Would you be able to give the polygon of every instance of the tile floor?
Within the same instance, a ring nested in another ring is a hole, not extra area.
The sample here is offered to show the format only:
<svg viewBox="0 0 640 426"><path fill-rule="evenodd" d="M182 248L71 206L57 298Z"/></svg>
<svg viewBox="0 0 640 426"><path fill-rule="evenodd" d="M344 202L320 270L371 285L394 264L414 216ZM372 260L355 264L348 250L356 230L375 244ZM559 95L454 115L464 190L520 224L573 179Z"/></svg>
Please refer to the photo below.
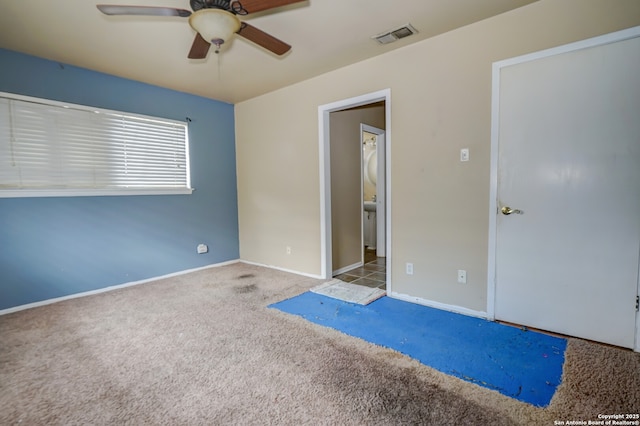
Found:
<svg viewBox="0 0 640 426"><path fill-rule="evenodd" d="M386 258L382 257L376 257L376 253L375 250L365 249L365 264L362 266L335 276L337 278L343 281L374 288L386 289Z"/></svg>

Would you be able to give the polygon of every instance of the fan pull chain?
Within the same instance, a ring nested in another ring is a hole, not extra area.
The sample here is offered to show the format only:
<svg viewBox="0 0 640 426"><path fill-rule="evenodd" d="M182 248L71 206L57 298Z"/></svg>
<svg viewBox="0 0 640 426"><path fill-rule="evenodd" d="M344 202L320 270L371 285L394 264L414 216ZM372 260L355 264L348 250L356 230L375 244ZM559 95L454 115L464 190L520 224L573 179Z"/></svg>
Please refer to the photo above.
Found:
<svg viewBox="0 0 640 426"><path fill-rule="evenodd" d="M221 55L216 52L218 54L214 55L216 56L217 65L218 81L220 81L222 80L221 71L221 59L222 55Z"/></svg>

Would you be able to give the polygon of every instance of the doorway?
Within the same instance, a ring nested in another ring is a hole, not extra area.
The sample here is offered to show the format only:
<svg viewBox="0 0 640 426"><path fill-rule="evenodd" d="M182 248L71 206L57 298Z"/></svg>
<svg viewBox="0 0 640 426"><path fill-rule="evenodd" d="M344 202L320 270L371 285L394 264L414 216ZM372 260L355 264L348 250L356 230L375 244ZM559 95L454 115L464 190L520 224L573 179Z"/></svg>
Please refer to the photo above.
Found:
<svg viewBox="0 0 640 426"><path fill-rule="evenodd" d="M494 240L490 250L490 299L496 319L629 348L638 348L637 308L640 243L640 126L634 116L640 108L640 79L636 71L640 66L640 29L637 28L494 64L494 102L494 115L492 149L492 210L490 226Z"/></svg>
<svg viewBox="0 0 640 426"><path fill-rule="evenodd" d="M334 264L334 250L338 251L346 247L342 243L338 244L333 241L333 221L337 219L332 200L332 181L331 170L332 166L331 145L332 113L340 112L373 104L382 103L384 110L384 116L385 156L387 160L384 170L387 179L384 188L385 203L384 212L386 266L386 288L389 292L391 271L389 267L390 249L390 217L389 213L390 197L390 123L390 89L376 92L320 106L318 107L320 160L321 208L321 276L325 279L330 279L335 271ZM362 251L362 231L360 227L357 237L352 237L351 244L357 244L358 250ZM362 167L353 163L352 167L357 169L359 186L361 185ZM359 198L357 210L360 224L362 219L362 198ZM360 147L356 146L357 150L362 151ZM339 157L332 160L339 161ZM362 191L360 186L358 193Z"/></svg>

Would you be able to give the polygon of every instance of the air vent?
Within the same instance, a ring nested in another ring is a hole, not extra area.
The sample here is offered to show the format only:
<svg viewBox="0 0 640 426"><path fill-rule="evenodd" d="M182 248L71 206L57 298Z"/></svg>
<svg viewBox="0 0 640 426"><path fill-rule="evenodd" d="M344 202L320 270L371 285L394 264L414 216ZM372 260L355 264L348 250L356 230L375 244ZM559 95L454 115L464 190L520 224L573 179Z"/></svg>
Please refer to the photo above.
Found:
<svg viewBox="0 0 640 426"><path fill-rule="evenodd" d="M411 24L407 24L397 28L380 34L372 37L381 44L387 44L398 40L412 35L418 32Z"/></svg>

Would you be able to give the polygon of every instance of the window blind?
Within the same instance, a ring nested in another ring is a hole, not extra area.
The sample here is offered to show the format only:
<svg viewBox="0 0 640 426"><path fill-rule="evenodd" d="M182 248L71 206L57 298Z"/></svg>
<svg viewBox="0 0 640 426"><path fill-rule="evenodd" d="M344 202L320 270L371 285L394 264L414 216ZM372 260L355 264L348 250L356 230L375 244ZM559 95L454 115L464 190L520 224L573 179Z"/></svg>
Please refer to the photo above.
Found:
<svg viewBox="0 0 640 426"><path fill-rule="evenodd" d="M188 154L188 131L186 123L181 122L116 112L23 97L18 99L0 93L0 196L20 196L40 191L45 195L93 194L98 195L106 193L110 195L133 193L190 193Z"/></svg>

